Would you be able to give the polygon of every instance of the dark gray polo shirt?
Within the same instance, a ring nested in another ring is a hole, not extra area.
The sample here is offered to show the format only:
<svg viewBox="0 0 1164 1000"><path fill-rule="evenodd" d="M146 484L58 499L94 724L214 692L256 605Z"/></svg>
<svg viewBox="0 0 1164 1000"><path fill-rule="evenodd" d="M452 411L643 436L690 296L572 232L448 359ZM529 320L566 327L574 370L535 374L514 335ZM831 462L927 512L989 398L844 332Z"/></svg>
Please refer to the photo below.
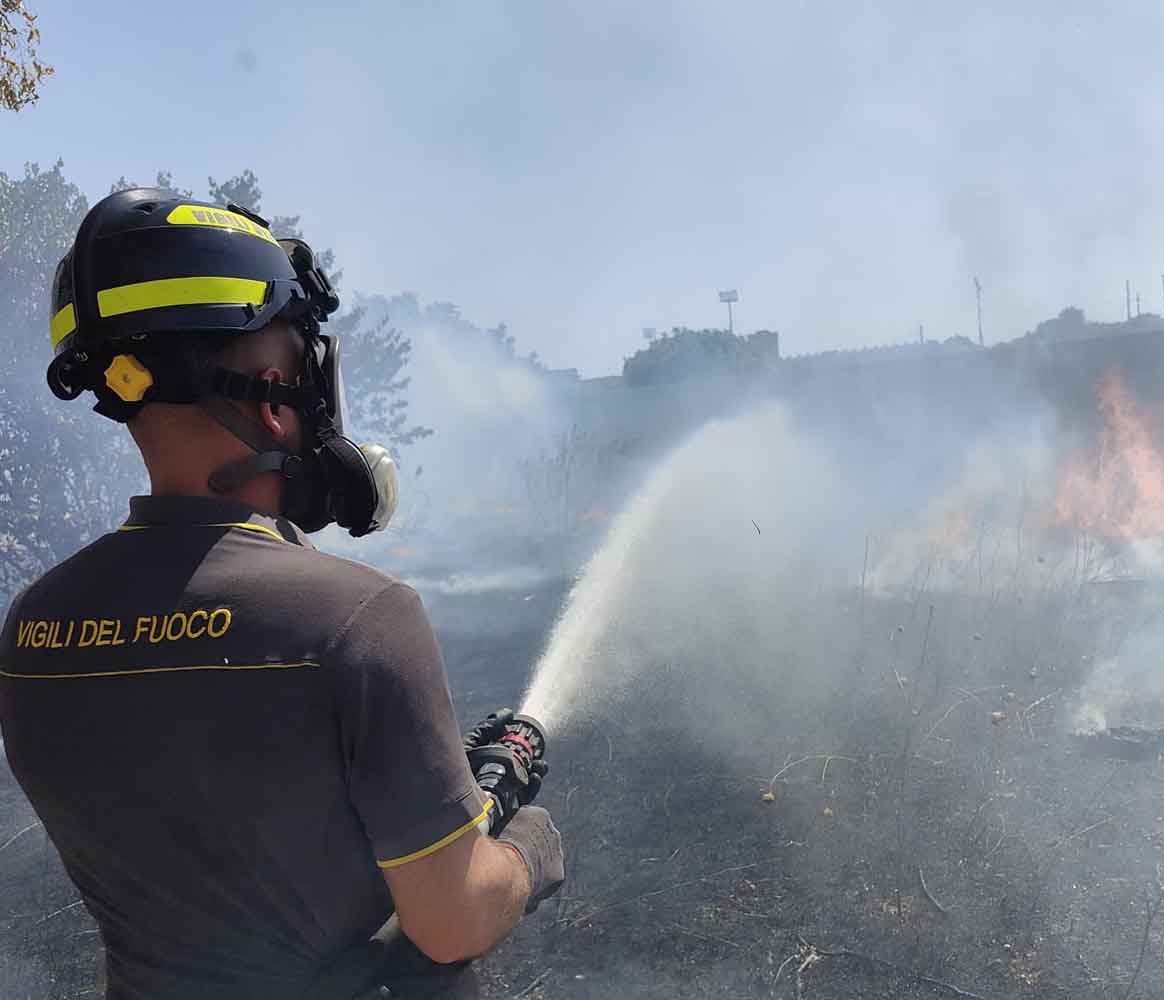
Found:
<svg viewBox="0 0 1164 1000"><path fill-rule="evenodd" d="M392 903L380 871L436 849L482 820L485 807L463 753L440 653L415 591L369 567L318 553L295 525L213 498L133 498L130 520L42 577L12 603L0 640L0 723L10 764L101 929L106 948L110 1000L280 997L296 995L339 951L365 938L387 918Z"/></svg>

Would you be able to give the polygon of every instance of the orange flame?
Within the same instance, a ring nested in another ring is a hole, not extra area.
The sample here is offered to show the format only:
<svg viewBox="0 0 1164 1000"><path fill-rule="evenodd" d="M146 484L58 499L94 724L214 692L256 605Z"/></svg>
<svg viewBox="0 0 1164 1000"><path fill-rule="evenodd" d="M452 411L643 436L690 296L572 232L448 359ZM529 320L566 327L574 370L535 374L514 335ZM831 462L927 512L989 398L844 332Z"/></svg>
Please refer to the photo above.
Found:
<svg viewBox="0 0 1164 1000"><path fill-rule="evenodd" d="M1080 449L1069 455L1065 464L1055 507L1055 520L1098 537L1127 539L1164 534L1164 457L1158 447L1151 420L1130 393L1120 373L1112 371L1103 376L1097 386L1098 408L1104 423L1094 447Z"/></svg>

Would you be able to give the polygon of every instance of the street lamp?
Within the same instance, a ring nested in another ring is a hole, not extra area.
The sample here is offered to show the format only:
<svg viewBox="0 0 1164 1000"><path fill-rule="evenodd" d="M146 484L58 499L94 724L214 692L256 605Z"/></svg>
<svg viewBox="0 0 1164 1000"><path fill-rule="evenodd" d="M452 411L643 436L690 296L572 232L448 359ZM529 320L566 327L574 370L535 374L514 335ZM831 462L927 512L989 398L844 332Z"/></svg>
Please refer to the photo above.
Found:
<svg viewBox="0 0 1164 1000"><path fill-rule="evenodd" d="M728 309L729 323L729 334L734 334L734 328L732 310L732 304L739 301L739 295L737 290L733 289L718 292L719 302L727 304Z"/></svg>

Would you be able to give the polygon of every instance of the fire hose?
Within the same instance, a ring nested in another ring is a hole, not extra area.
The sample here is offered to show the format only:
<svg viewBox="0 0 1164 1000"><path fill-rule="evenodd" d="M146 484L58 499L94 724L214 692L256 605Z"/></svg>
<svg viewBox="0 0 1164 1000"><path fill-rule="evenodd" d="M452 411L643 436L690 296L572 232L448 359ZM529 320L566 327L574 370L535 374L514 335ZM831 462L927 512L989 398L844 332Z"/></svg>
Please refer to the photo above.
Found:
<svg viewBox="0 0 1164 1000"><path fill-rule="evenodd" d="M519 854L530 873L531 893L525 912L530 914L542 900L556 892L564 878L560 861L560 848L543 843L545 823L526 822L520 811L536 797L548 768L543 759L546 745L545 731L537 720L502 708L471 729L464 737L464 747L476 782L492 804L481 826L482 832L507 844ZM441 965L430 960L406 938L394 913L369 942L345 954L311 990L309 997L327 1000L345 996L365 1000L390 996L455 1000L477 997L477 981L470 962ZM367 983L373 975L378 983L369 992ZM544 813L538 808L526 814Z"/></svg>

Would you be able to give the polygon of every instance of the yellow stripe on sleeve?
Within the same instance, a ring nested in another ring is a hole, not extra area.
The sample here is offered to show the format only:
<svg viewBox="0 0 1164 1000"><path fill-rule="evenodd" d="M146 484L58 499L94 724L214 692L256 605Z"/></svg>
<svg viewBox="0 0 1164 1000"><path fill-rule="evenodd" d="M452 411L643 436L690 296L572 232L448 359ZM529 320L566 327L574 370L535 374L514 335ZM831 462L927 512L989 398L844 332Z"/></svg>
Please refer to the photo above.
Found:
<svg viewBox="0 0 1164 1000"><path fill-rule="evenodd" d="M386 870L395 868L431 855L455 841L483 822L493 808L494 802L492 798L487 798L481 813L441 839L426 847L402 857L388 860L377 860L377 866Z"/></svg>

